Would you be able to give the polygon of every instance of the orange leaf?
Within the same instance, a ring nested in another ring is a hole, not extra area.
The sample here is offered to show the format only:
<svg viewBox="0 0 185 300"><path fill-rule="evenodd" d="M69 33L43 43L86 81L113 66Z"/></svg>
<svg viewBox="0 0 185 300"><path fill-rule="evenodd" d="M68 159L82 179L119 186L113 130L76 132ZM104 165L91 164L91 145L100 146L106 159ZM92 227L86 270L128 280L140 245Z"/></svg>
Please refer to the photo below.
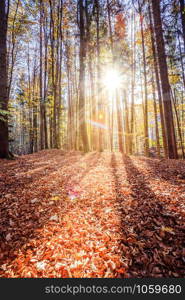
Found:
<svg viewBox="0 0 185 300"><path fill-rule="evenodd" d="M121 268L117 270L118 273L123 274L127 271L126 270L125 268Z"/></svg>

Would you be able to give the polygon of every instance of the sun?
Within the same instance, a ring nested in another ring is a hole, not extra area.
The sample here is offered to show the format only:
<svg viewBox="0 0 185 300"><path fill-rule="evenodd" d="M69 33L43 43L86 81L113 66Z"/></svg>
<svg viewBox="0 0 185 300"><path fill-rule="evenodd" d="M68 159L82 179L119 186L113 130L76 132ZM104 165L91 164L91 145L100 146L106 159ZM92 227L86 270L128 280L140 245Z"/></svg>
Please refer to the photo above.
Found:
<svg viewBox="0 0 185 300"><path fill-rule="evenodd" d="M115 69L111 69L106 71L103 79L103 83L106 89L110 91L115 91L117 88L121 87L121 76L118 71L114 70Z"/></svg>

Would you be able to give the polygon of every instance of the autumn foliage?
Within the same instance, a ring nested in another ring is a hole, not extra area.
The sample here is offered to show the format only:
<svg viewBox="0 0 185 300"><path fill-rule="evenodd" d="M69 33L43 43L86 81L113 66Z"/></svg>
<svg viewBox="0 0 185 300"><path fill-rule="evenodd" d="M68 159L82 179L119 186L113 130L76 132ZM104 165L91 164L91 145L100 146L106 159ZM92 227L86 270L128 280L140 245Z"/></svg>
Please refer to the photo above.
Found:
<svg viewBox="0 0 185 300"><path fill-rule="evenodd" d="M107 278L150 277L183 277L185 250L183 245L184 239L184 229L183 225L185 208L184 203L185 163L181 161L172 161L144 158L145 157L135 158L116 153L105 152L101 153L93 152L85 155L80 152L72 152L66 153L60 150L50 150L31 155L23 156L14 161L1 161L0 178L1 203L0 208L1 220L0 227L1 231L0 256L1 267L0 277L74 277L78 278L91 277Z"/></svg>

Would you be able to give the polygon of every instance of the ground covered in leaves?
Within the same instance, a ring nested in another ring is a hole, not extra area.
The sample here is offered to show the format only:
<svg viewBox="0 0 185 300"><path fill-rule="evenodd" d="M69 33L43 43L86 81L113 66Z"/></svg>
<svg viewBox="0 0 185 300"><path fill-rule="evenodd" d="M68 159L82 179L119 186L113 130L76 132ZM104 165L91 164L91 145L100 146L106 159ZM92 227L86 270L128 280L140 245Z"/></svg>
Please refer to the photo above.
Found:
<svg viewBox="0 0 185 300"><path fill-rule="evenodd" d="M185 229L184 225L185 213L185 162L173 160L169 161L139 157L130 157L117 153L104 152L83 154L79 152L72 152L66 153L58 150L42 151L36 154L23 156L13 161L0 160L0 277L7 277L101 277L117 278L134 277L184 277L185 271Z"/></svg>

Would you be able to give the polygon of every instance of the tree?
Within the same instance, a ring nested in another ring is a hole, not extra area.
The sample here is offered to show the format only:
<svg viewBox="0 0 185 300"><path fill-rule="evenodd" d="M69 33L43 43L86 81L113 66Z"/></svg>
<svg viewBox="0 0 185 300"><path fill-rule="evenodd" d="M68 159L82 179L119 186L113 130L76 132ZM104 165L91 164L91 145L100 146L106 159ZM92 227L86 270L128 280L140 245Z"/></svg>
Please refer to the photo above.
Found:
<svg viewBox="0 0 185 300"><path fill-rule="evenodd" d="M80 32L80 52L79 59L80 63L79 80L79 124L80 136L82 141L82 145L84 152L88 152L89 150L89 144L87 132L85 116L85 64L86 50L85 33L84 12L84 7L83 0L78 0L80 20L79 26Z"/></svg>
<svg viewBox="0 0 185 300"><path fill-rule="evenodd" d="M6 44L7 36L7 22L8 16L6 10L6 1L2 0L0 6L0 79L1 77L0 84L0 158L8 158L10 157L8 140L8 82L7 61L7 48Z"/></svg>
<svg viewBox="0 0 185 300"><path fill-rule="evenodd" d="M180 10L181 20L182 26L182 30L184 45L184 50L185 48L185 1L183 0L179 0L180 4Z"/></svg>
<svg viewBox="0 0 185 300"><path fill-rule="evenodd" d="M144 94L145 98L144 105L144 130L145 140L144 145L145 155L148 156L149 156L149 146L148 127L148 93L147 82L147 78L146 59L146 48L145 43L144 28L143 24L144 18L142 14L142 6L138 0L138 7L140 19L140 28L141 32L142 50L143 60L144 78Z"/></svg>
<svg viewBox="0 0 185 300"><path fill-rule="evenodd" d="M168 158L172 158L173 159L178 157L177 153L177 149L175 133L173 117L172 104L170 85L169 81L168 72L168 68L166 58L165 47L163 33L161 17L160 5L160 1L158 0L152 0L153 17L154 21L154 28L157 41L157 47L158 59L160 74L163 98L164 113L167 138L168 148Z"/></svg>
<svg viewBox="0 0 185 300"><path fill-rule="evenodd" d="M153 61L154 66L156 83L158 96L159 104L160 115L161 121L162 136L164 152L166 159L168 156L167 146L166 135L164 118L163 107L162 98L160 81L159 74L158 64L156 50L156 44L154 31L151 12L150 2L148 2L148 9L150 26L151 44L152 49Z"/></svg>

